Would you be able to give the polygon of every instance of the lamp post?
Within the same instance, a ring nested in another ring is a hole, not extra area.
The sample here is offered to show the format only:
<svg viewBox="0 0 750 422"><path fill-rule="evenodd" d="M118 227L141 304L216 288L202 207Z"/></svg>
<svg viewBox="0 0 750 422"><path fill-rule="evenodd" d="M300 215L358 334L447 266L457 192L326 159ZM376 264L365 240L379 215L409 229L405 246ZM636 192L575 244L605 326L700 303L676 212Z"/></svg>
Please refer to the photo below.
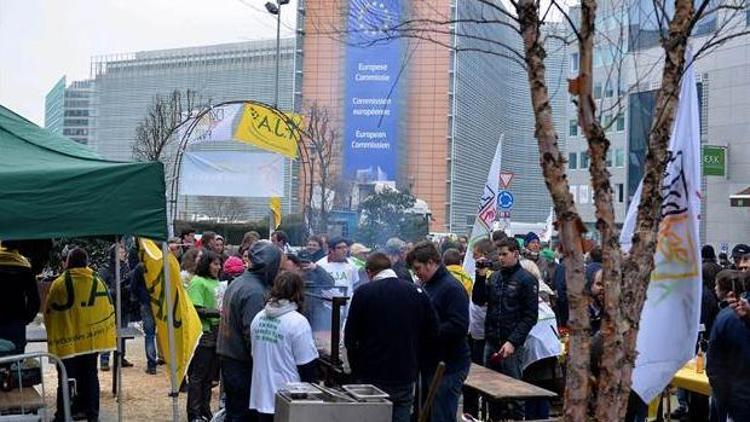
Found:
<svg viewBox="0 0 750 422"><path fill-rule="evenodd" d="M271 14L277 16L277 25L276 48L276 65L275 84L274 107L278 108L279 86L280 64L280 37L281 15L281 6L288 4L291 0L276 0L275 3L270 1L265 4L266 10Z"/></svg>

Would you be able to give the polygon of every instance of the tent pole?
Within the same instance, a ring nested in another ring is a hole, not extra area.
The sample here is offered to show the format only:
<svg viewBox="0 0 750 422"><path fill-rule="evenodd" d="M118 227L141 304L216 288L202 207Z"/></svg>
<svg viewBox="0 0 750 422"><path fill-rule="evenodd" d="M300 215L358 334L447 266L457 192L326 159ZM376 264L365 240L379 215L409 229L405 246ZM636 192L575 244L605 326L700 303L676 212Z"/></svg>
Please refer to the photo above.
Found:
<svg viewBox="0 0 750 422"><path fill-rule="evenodd" d="M122 314L121 281L121 265L119 256L120 238L115 236L114 252L115 258L115 271L116 317L116 344L115 373L117 380L116 390L117 410L117 422L122 421L122 374L121 370L122 366L122 352L121 347L122 343L121 338Z"/></svg>
<svg viewBox="0 0 750 422"><path fill-rule="evenodd" d="M173 422L179 422L178 389L176 375L176 356L175 343L173 301L169 267L169 256L170 252L166 240L162 245L164 285L167 310L168 332L169 359L171 388L170 395L172 399L172 404Z"/></svg>

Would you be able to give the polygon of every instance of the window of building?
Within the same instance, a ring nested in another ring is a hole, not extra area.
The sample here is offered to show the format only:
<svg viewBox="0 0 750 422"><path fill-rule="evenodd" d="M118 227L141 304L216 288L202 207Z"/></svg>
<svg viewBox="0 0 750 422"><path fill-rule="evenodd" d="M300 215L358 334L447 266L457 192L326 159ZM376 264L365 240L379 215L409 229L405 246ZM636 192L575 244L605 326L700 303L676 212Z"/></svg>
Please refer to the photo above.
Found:
<svg viewBox="0 0 750 422"><path fill-rule="evenodd" d="M568 155L568 168L573 170L577 169L577 153L571 151Z"/></svg>
<svg viewBox="0 0 750 422"><path fill-rule="evenodd" d="M612 81L609 81L605 86L605 96L606 98L610 98L614 96L614 92L613 85Z"/></svg>
<svg viewBox="0 0 750 422"><path fill-rule="evenodd" d="M608 167L612 167L613 165L613 157L614 153L611 147L610 149L608 149L606 157L606 166Z"/></svg>
<svg viewBox="0 0 750 422"><path fill-rule="evenodd" d="M579 202L582 204L587 204L589 203L590 195L589 186L587 185L581 185L579 188Z"/></svg>
<svg viewBox="0 0 750 422"><path fill-rule="evenodd" d="M619 113L616 117L616 124L615 124L617 133L618 132L623 132L625 129L625 118L624 113Z"/></svg>
<svg viewBox="0 0 750 422"><path fill-rule="evenodd" d="M588 169L589 167L589 155L587 151L584 151L580 153L580 168L583 169Z"/></svg>
<svg viewBox="0 0 750 422"><path fill-rule="evenodd" d="M574 137L574 136L578 136L578 127L577 120L574 119L569 121L569 136Z"/></svg>
<svg viewBox="0 0 750 422"><path fill-rule="evenodd" d="M604 117L603 124L607 131L611 131L612 129L612 115L610 114L605 114Z"/></svg>
<svg viewBox="0 0 750 422"><path fill-rule="evenodd" d="M574 202L578 202L577 191L577 185L570 185L569 187L569 191L572 196Z"/></svg>
<svg viewBox="0 0 750 422"><path fill-rule="evenodd" d="M620 183L619 183L617 185L616 183L617 196L619 204L624 202L624 184Z"/></svg>
<svg viewBox="0 0 750 422"><path fill-rule="evenodd" d="M625 153L623 148L616 148L615 151L615 167L620 168L624 167L624 163Z"/></svg>
<svg viewBox="0 0 750 422"><path fill-rule="evenodd" d="M602 95L602 85L601 83L597 83L594 85L593 94L595 99L601 99Z"/></svg>
<svg viewBox="0 0 750 422"><path fill-rule="evenodd" d="M570 69L571 73L575 73L579 72L579 53L575 52L570 54Z"/></svg>

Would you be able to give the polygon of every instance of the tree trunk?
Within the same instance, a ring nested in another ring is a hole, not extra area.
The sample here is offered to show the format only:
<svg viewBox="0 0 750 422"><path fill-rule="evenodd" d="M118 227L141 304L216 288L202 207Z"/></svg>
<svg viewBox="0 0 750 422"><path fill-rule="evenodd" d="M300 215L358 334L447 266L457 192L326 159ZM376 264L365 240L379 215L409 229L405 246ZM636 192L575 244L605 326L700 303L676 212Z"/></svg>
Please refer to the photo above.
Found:
<svg viewBox="0 0 750 422"><path fill-rule="evenodd" d="M599 376L595 388L598 392L595 410L596 420L617 420L618 410L623 397L619 388L624 356L622 349L623 332L617 327L621 317L620 299L622 274L621 263L622 259L619 241L619 232L616 226L610 175L607 169L606 158L610 143L602 126L596 116L596 108L593 95L593 63L596 13L597 5L596 0L584 0L581 5L581 22L579 30L580 38L579 42L580 72L573 94L578 94L578 113L579 123L588 142L590 159L589 171L593 188L598 230L602 238L603 268L603 281L605 288L605 296L602 322L600 332L603 352L599 367Z"/></svg>
<svg viewBox="0 0 750 422"><path fill-rule="evenodd" d="M668 147L680 92L680 81L684 69L686 48L694 12L692 0L675 0L675 14L669 25L669 35L663 46L665 51L665 61L660 89L657 94L653 121L649 138L649 147L646 158L642 192L630 255L624 262L623 291L628 292L620 298L623 312L623 322L625 363L622 368L621 389L626 396L630 389L632 373L636 357L636 345L637 333L651 272L654 266L653 259L657 244L657 236L661 216L662 196L661 192L668 154ZM624 417L626 410L625 403L621 403L619 410L620 418Z"/></svg>
<svg viewBox="0 0 750 422"><path fill-rule="evenodd" d="M585 228L577 212L569 187L565 172L566 162L558 146L558 137L553 124L549 95L546 85L544 60L546 53L540 40L539 13L535 0L519 0L516 9L524 45L524 53L536 126L535 131L540 153L540 162L547 187L552 198L558 220L558 230L563 248L567 289L571 314L569 324L571 331L568 358L567 382L565 394L565 419L569 421L580 421L586 419L589 386L590 358L589 319L587 307L588 300L584 294L583 256L581 236Z"/></svg>

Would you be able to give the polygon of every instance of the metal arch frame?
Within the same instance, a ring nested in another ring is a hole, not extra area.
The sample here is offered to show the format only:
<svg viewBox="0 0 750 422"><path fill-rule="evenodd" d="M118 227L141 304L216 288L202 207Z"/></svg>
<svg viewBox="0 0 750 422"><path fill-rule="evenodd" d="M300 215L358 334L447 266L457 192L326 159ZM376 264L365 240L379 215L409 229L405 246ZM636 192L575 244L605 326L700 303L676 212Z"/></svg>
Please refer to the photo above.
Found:
<svg viewBox="0 0 750 422"><path fill-rule="evenodd" d="M198 113L194 116L182 122L174 129L173 133L184 124L189 124L179 143L171 176L171 189L169 202L171 206L170 213L170 222L169 230L174 231L174 222L177 216L177 208L179 192L179 180L181 169L183 156L193 132L197 125L205 115L213 111L218 108L229 105L242 104L258 105L271 110L274 114L284 121L291 130L297 146L298 153L301 158L301 163L304 185L303 195L302 199L305 216L308 212L307 197L312 195L312 184L314 169L307 169L306 164L311 163L307 149L304 147L301 135L301 128L285 113L280 110L276 107L265 103L253 100L230 100L218 103L214 105L209 104L206 108ZM307 183L311 185L308 193ZM292 193L290 191L290 201Z"/></svg>

